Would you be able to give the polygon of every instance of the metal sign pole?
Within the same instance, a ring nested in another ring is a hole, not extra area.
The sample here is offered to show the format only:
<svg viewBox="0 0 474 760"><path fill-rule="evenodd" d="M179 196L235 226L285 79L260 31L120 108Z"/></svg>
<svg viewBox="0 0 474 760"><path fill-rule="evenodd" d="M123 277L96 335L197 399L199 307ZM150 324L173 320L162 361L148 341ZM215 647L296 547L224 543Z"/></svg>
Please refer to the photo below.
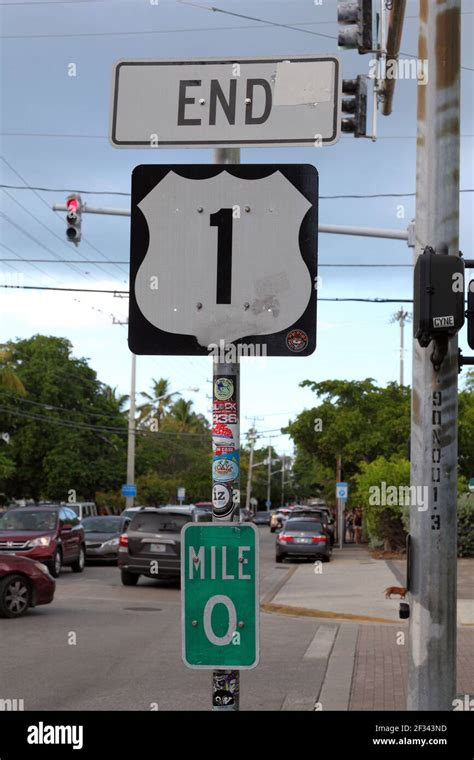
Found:
<svg viewBox="0 0 474 760"><path fill-rule="evenodd" d="M458 404L457 399L458 365L457 339L452 337L440 368L436 371L431 360L432 342L427 349L414 342L413 365L411 439L411 485L424 496L412 505L410 517L411 557L409 656L407 709L419 711L434 710L452 710L456 687L456 529ZM429 63L429 78L425 84L418 82L416 237L416 257L429 245L439 254L459 255L460 81L460 44L461 0L438 0L437 4L422 0L420 6L419 57Z"/></svg>
<svg viewBox="0 0 474 760"><path fill-rule="evenodd" d="M231 428L233 432L233 445L237 460L236 477L231 481L219 479L218 465L222 462L225 467L225 456L233 453L222 451L213 438L213 522L231 521L240 520L240 367L238 358L236 363L219 363L214 356L213 367L213 418L223 421L221 417L214 417L223 409L230 408L226 404L236 410L229 413L235 415ZM214 670L212 674L212 711L238 711L240 698L240 672L236 670ZM216 149L214 153L214 163L229 164L240 163L240 148ZM216 488L220 496L227 491L228 504L216 507ZM226 691L228 699L224 702L218 697Z"/></svg>

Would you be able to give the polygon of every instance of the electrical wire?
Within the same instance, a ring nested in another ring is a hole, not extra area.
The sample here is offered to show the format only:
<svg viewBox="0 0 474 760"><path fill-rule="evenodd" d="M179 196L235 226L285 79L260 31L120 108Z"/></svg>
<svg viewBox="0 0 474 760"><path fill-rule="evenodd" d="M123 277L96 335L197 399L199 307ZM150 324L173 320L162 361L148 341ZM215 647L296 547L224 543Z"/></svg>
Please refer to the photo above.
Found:
<svg viewBox="0 0 474 760"><path fill-rule="evenodd" d="M28 182L12 165L3 155L0 157L2 160L15 175L23 182L25 186L28 186ZM82 234L82 240L106 260L109 261L109 258L101 251L88 241L88 239ZM39 193L35 188L30 188L36 197L45 205L49 212L53 211L47 202ZM63 245L68 245L64 239L51 230L41 222L38 222L47 228L54 236L60 240ZM12 200L19 205L30 214L29 210L25 208L22 204L3 188L3 189ZM109 276L107 272L101 268L100 264L97 264L96 267ZM55 212L53 212L54 218L59 220L59 215ZM123 277L123 271L118 267L117 268ZM63 223L61 218L61 224Z"/></svg>
<svg viewBox="0 0 474 760"><path fill-rule="evenodd" d="M0 284L1 288L13 289L36 290L61 291L72 292L83 292L117 294L125 294L129 295L129 291L98 289L73 288L38 286L20 286ZM344 302L356 302L379 303L412 303L412 299L390 298L318 298L319 301Z"/></svg>
<svg viewBox="0 0 474 760"><path fill-rule="evenodd" d="M39 190L44 192L67 193L72 192L82 194L119 196L128 197L132 196L130 192L109 190L105 191L101 190L91 190L81 189L81 190L66 188L53 188L29 186L28 187L3 184L0 183L0 188L6 188L18 190L24 190L28 189L35 190ZM416 197L416 191L410 192L397 192L383 193L361 194L348 194L320 195L318 200L355 199L364 199L400 197ZM461 193L470 193L474 192L474 188L465 188L458 191ZM465 135L469 137L474 137L474 135Z"/></svg>

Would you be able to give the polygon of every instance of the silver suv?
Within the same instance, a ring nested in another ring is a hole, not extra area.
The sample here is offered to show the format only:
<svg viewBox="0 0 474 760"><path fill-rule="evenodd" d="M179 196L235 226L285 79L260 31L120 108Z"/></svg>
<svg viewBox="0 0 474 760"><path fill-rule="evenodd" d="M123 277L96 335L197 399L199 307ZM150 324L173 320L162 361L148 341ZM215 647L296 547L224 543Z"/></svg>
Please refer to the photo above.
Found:
<svg viewBox="0 0 474 760"><path fill-rule="evenodd" d="M157 579L179 578L181 561L181 530L188 522L212 522L212 514L192 507L145 507L136 512L131 521L126 533L122 534L119 541L118 561L123 585L130 586L136 585L141 575Z"/></svg>

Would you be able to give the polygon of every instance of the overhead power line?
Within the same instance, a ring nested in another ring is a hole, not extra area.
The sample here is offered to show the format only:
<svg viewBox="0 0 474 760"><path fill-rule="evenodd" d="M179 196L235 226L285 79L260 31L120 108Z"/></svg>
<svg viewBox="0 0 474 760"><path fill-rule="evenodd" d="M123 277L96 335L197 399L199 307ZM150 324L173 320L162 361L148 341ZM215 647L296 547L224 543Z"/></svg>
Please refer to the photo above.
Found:
<svg viewBox="0 0 474 760"><path fill-rule="evenodd" d="M49 213L53 213L54 218L59 221L60 219L59 214L53 211L48 203L39 193L36 188L29 187L27 181L12 165L4 156L0 156L1 159L14 174L23 182L25 187L32 191L34 194L48 210ZM67 247L68 243L61 237L36 217L22 204L3 188L4 192L18 205L50 232L52 234L59 239L61 243ZM83 235L81 240L93 250L94 250L107 261L111 260L104 253L97 248ZM101 262L94 265L101 271L109 276L107 272L102 267ZM116 266L122 277L124 273ZM77 254L83 257L82 253ZM78 270L81 275L83 274ZM62 219L60 223L62 224Z"/></svg>
<svg viewBox="0 0 474 760"><path fill-rule="evenodd" d="M19 186L0 183L0 188L6 188L18 190L37 190L45 192L65 193L69 193L73 192L81 194L119 196L128 197L132 196L130 192L110 190L97 190L62 188L43 187L35 186ZM348 194L320 195L318 200L356 199L379 198L402 197L415 197L417 192L391 192L387 193L359 194ZM474 190L470 188L460 189L460 193L472 193Z"/></svg>
<svg viewBox="0 0 474 760"><path fill-rule="evenodd" d="M317 267L332 268L413 268L413 264L399 264L389 263L385 264L359 263L335 263L329 264L319 263ZM88 264L103 263L128 265L129 261L121 260L105 262L89 260L67 260L45 259L32 259L22 258L21 262L30 263L46 263L81 264L81 265ZM0 258L0 262L17 262L21 259L15 258Z"/></svg>
<svg viewBox="0 0 474 760"><path fill-rule="evenodd" d="M124 294L129 295L129 291L121 290L94 289L76 288L51 287L43 286L25 286L0 284L1 288L11 289L34 290L62 291L69 292L81 292L117 294ZM379 303L412 303L412 299L390 298L318 298L319 301L335 301Z"/></svg>

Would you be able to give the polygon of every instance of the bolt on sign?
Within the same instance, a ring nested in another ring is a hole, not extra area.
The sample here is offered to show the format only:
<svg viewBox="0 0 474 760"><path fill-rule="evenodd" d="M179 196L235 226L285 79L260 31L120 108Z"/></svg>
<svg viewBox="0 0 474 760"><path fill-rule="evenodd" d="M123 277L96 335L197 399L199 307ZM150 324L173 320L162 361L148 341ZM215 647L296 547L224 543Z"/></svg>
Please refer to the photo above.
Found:
<svg viewBox="0 0 474 760"><path fill-rule="evenodd" d="M340 65L337 56L301 56L233 59L149 60L120 60L115 65L113 79L113 95L110 126L110 140L114 147L147 147L151 148L261 146L321 146L334 144L340 137L341 109L341 92Z"/></svg>
<svg viewBox="0 0 474 760"><path fill-rule="evenodd" d="M226 669L250 669L258 665L259 651L259 632L258 535L254 525L247 523L208 524L190 523L182 531L181 575L182 595L182 655L184 663L191 668Z"/></svg>
<svg viewBox="0 0 474 760"><path fill-rule="evenodd" d="M132 176L129 337L129 349L136 354L213 355L216 362L236 362L238 356L307 356L316 349L318 173L313 165L285 164L247 165L144 165L136 167Z"/></svg>

